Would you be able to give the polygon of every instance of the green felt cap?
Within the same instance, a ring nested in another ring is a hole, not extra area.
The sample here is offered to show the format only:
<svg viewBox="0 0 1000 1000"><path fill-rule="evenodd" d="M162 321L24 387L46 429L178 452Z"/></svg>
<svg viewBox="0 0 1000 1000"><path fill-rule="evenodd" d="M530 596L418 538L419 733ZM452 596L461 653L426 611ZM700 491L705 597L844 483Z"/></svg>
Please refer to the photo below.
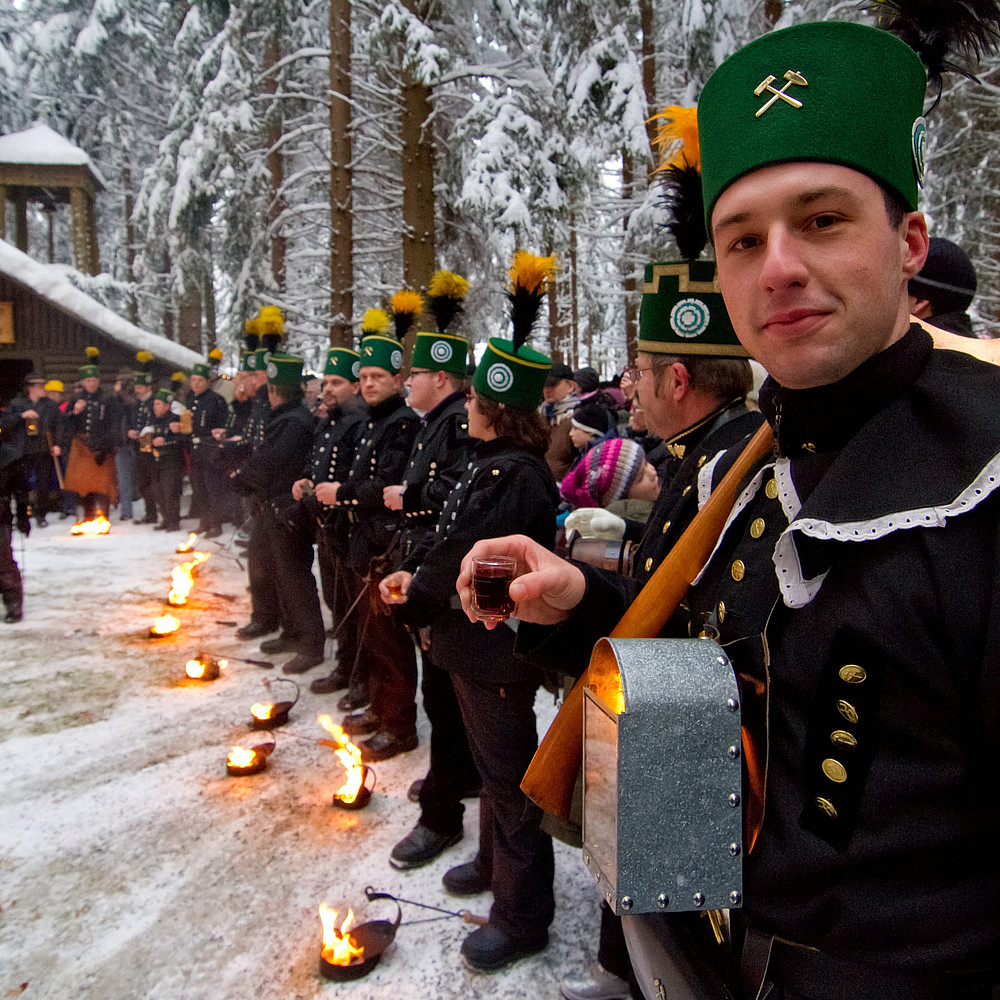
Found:
<svg viewBox="0 0 1000 1000"><path fill-rule="evenodd" d="M395 338L376 334L364 337L361 342L360 367L379 367L395 375L399 373L403 364L402 344Z"/></svg>
<svg viewBox="0 0 1000 1000"><path fill-rule="evenodd" d="M94 377L99 377L99 367L95 364L86 364L79 367L78 371L80 380L87 378Z"/></svg>
<svg viewBox="0 0 1000 1000"><path fill-rule="evenodd" d="M418 332L415 339L410 368L427 369L433 371L445 371L462 377L466 375L469 344L465 338L448 333Z"/></svg>
<svg viewBox="0 0 1000 1000"><path fill-rule="evenodd" d="M814 161L840 164L867 174L898 196L909 211L917 208L917 190L925 164L926 126L922 116L927 74L918 56L909 46L888 31L854 23L830 21L807 23L776 31L755 40L725 61L706 83L697 107L706 220L709 224L716 201L729 185L755 170L780 163Z"/></svg>
<svg viewBox="0 0 1000 1000"><path fill-rule="evenodd" d="M172 393L165 389L160 389L155 392L153 396L153 400L158 400L164 403L168 404L172 403L174 398Z"/></svg>
<svg viewBox="0 0 1000 1000"><path fill-rule="evenodd" d="M272 385L291 386L298 386L302 380L303 358L275 351L271 353L267 363L266 370L268 383Z"/></svg>
<svg viewBox="0 0 1000 1000"><path fill-rule="evenodd" d="M738 341L723 300L718 281L715 261L683 261L646 265L640 314L640 328L637 349L642 352L675 355L697 355L746 358L748 354Z"/></svg>
<svg viewBox="0 0 1000 1000"><path fill-rule="evenodd" d="M324 375L338 375L352 382L358 382L360 367L360 354L355 351L341 347L332 347L328 349Z"/></svg>
<svg viewBox="0 0 1000 1000"><path fill-rule="evenodd" d="M551 358L523 344L514 352L512 341L499 338L491 338L473 376L472 384L480 394L511 407L519 409L536 409L542 401L544 384L552 365Z"/></svg>
<svg viewBox="0 0 1000 1000"><path fill-rule="evenodd" d="M132 373L133 375L133 381L136 386L148 386L152 385L153 379L152 373L147 371L136 371Z"/></svg>
<svg viewBox="0 0 1000 1000"><path fill-rule="evenodd" d="M212 366L210 362L201 362L193 364L190 374L203 377L207 379L211 377Z"/></svg>

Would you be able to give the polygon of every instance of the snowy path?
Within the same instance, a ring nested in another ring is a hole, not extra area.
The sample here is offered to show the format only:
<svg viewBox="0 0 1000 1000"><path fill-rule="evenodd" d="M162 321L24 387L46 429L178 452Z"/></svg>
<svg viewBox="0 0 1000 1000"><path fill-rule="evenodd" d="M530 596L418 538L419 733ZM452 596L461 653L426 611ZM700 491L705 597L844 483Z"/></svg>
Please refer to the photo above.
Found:
<svg viewBox="0 0 1000 1000"><path fill-rule="evenodd" d="M277 998L558 998L558 979L590 961L596 947L597 897L577 851L557 843L557 915L548 950L496 976L472 975L459 962L458 947L469 928L457 919L406 925L431 913L407 906L395 942L375 972L354 984L331 985L318 976L319 904L353 906L360 920L393 917L392 903L364 903L365 885L447 908L488 912L489 894L465 902L447 897L439 882L445 870L472 857L476 840L476 803L468 803L464 841L426 868L401 874L386 863L391 846L416 822L417 808L406 800L406 788L427 766L427 722L421 715L419 750L378 766L378 787L369 808L356 813L334 810L329 801L343 774L331 751L318 745L317 713L335 713L335 697L303 693L287 729L308 739L278 735L267 772L247 778L226 778L224 762L230 746L246 741L251 702L270 699L260 680L276 673L234 662L214 684L200 684L183 677L184 662L203 649L217 656L260 656L256 644L236 642L230 623L248 620L245 573L217 544L198 575L178 636L154 641L145 636L149 623L162 612L179 536L114 522L110 537L70 538L67 523L54 520L25 543L26 615L22 625L0 627L0 994L30 1000L273 1000ZM552 717L551 696L542 691L537 702L542 726Z"/></svg>

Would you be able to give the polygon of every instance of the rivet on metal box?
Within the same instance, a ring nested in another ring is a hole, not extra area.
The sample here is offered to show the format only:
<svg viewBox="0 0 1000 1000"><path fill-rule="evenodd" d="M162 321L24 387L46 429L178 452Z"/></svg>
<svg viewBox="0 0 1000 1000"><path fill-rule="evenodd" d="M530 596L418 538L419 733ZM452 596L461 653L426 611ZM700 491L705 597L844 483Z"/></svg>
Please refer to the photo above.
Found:
<svg viewBox="0 0 1000 1000"><path fill-rule="evenodd" d="M583 860L616 915L732 908L742 901L741 738L739 693L733 669L723 649L711 639L604 639L595 646L584 704L583 817Z"/></svg>

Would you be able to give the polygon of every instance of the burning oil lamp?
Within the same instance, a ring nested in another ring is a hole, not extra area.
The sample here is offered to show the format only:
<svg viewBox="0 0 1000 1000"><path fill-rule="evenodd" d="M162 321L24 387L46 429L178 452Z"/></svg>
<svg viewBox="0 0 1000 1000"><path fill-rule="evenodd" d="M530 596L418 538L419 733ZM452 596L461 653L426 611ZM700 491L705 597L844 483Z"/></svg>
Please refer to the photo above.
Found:
<svg viewBox="0 0 1000 1000"><path fill-rule="evenodd" d="M272 683L282 683L291 684L295 689L294 698L290 701L279 701L275 703L256 703L251 706L252 726L255 730L271 730L287 723L291 708L297 703L300 692L299 686L294 681L284 678L275 678L271 679L264 679L263 683L269 690Z"/></svg>
<svg viewBox="0 0 1000 1000"><path fill-rule="evenodd" d="M369 804L375 784L375 772L361 762L360 749L350 741L348 734L327 715L319 715L318 723L333 736L333 740L319 740L319 744L327 746L334 750L338 759L346 772L344 783L334 793L332 803L337 808L356 810L363 808ZM369 774L372 778L371 788L366 784Z"/></svg>
<svg viewBox="0 0 1000 1000"><path fill-rule="evenodd" d="M175 633L179 627L180 623L178 619L173 616L168 614L164 614L155 620L149 627L149 637L158 638L162 637Z"/></svg>
<svg viewBox="0 0 1000 1000"><path fill-rule="evenodd" d="M215 659L207 654L201 652L197 658L187 661L185 673L189 678L206 681L217 679L220 675L220 670L228 666L228 660L222 659Z"/></svg>
<svg viewBox="0 0 1000 1000"><path fill-rule="evenodd" d="M171 606L182 606L186 604L188 596L193 586L193 578L195 569L209 558L209 554L204 552L194 552L193 559L180 564L172 569L172 586L169 592L167 600Z"/></svg>
<svg viewBox="0 0 1000 1000"><path fill-rule="evenodd" d="M386 920L369 921L352 928L354 916L350 908L338 932L336 925L337 912L323 903L319 909L323 932L319 969L321 975L330 981L348 981L362 978L374 969L393 940L401 921L401 911L397 902L397 914L394 923ZM380 898L377 893L368 898Z"/></svg>
<svg viewBox="0 0 1000 1000"><path fill-rule="evenodd" d="M247 748L240 746L234 746L228 755L226 764L227 772L230 776L245 776L258 773L266 769L268 757L275 747L275 743L272 739L272 742Z"/></svg>
<svg viewBox="0 0 1000 1000"><path fill-rule="evenodd" d="M71 527L70 532L72 536L90 535L92 536L108 534L111 526L109 521L104 515L102 511L98 510L96 517L88 521L81 521L77 522Z"/></svg>
<svg viewBox="0 0 1000 1000"><path fill-rule="evenodd" d="M190 531L187 541L179 544L175 551L179 554L189 553L193 551L194 545L197 539L197 533Z"/></svg>

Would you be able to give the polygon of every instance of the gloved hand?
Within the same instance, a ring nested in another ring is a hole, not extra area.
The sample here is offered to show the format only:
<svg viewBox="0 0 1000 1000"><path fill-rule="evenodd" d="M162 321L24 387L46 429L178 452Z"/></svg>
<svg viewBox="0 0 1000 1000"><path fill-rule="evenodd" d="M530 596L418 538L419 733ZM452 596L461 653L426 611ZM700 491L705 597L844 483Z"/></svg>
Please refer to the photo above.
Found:
<svg viewBox="0 0 1000 1000"><path fill-rule="evenodd" d="M565 526L567 532L575 529L582 537L597 538L611 540L621 540L625 534L626 522L618 516L603 508L579 508L571 513L566 519Z"/></svg>

